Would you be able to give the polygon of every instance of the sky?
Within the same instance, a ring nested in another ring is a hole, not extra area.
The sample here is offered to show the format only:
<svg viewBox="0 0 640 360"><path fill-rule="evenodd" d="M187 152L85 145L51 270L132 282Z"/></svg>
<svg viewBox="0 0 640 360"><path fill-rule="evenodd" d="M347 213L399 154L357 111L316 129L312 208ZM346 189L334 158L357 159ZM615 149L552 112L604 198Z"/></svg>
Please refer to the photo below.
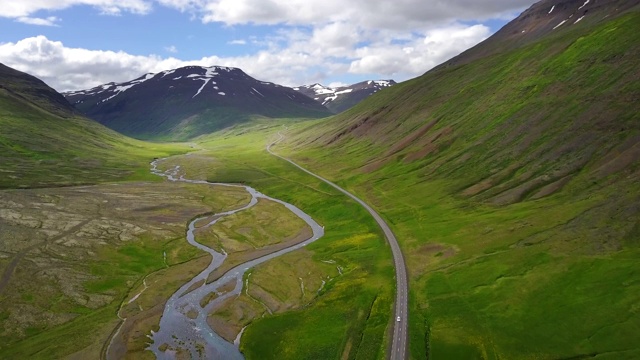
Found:
<svg viewBox="0 0 640 360"><path fill-rule="evenodd" d="M158 72L189 65L238 67L257 79L290 86L318 83L330 86L340 86L366 80L393 79L399 82L421 75L430 69L485 39L532 4L533 0L212 0L0 0L0 63L37 76L58 91L86 89L109 82L124 82L150 72Z"/></svg>

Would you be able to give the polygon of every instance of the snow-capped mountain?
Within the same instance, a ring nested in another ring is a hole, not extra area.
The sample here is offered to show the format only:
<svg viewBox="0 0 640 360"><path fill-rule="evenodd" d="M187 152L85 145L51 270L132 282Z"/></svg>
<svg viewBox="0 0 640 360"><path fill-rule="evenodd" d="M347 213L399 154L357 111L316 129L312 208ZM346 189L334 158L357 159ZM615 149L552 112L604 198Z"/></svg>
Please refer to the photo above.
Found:
<svg viewBox="0 0 640 360"><path fill-rule="evenodd" d="M121 83L109 83L86 90L66 92L65 96L69 102L86 115L124 134L140 138L148 138L159 137L177 139L184 139L206 133L256 117L286 118L297 117L323 117L331 114L326 108L312 99L290 88L267 82L256 80L237 68L215 66L211 67L189 66L153 74L146 74L136 79Z"/></svg>
<svg viewBox="0 0 640 360"><path fill-rule="evenodd" d="M293 89L314 99L335 113L339 113L352 107L369 96L384 88L392 86L397 83L392 80L370 80L343 87L333 88L324 86L320 84L304 85Z"/></svg>

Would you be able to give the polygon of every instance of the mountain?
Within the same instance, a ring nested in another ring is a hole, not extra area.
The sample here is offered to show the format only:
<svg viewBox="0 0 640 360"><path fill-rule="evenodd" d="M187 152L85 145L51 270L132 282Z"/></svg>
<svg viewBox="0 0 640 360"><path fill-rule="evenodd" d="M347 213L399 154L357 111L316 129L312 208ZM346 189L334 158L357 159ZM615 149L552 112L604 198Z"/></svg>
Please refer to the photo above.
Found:
<svg viewBox="0 0 640 360"><path fill-rule="evenodd" d="M149 161L155 157L170 154L169 146L146 143L125 137L91 120L81 117L63 96L35 77L0 64L0 174L0 188L25 188L74 185L126 179L137 176L139 168L147 169Z"/></svg>
<svg viewBox="0 0 640 360"><path fill-rule="evenodd" d="M320 104L290 88L254 79L239 69L235 68L214 66L210 67L188 66L182 68L145 75L124 83L109 83L91 89L64 93L65 97L80 111L87 116L121 133L138 138L156 138L185 139L220 129L235 123L246 121L256 117L281 118L315 118L329 116L330 112Z"/></svg>
<svg viewBox="0 0 640 360"><path fill-rule="evenodd" d="M35 77L6 66L0 63L0 90L3 90L5 96L11 96L19 99L34 106L42 108L55 114L65 117L73 115L76 111L63 96Z"/></svg>
<svg viewBox="0 0 640 360"><path fill-rule="evenodd" d="M327 87L317 83L312 85L302 85L293 89L319 102L330 110L335 113L339 113L347 110L366 98L382 89L395 85L397 83L392 80L369 80L343 87L333 88Z"/></svg>
<svg viewBox="0 0 640 360"><path fill-rule="evenodd" d="M411 358L560 359L605 358L640 359L637 334L640 317L640 262L640 70L640 8L638 1L546 0L538 2L486 41L421 76L371 96L348 111L319 122L290 126L286 142L275 149L369 201L392 226L406 257L411 288Z"/></svg>
<svg viewBox="0 0 640 360"><path fill-rule="evenodd" d="M606 1L600 0L557 0L553 1L540 1L534 4L515 19L507 24L487 40L483 42L442 64L441 67L465 63L493 54L516 48L536 41L544 37L563 30L569 29L574 25L580 24L583 26L597 23L624 13L638 6L640 0L610 0Z"/></svg>

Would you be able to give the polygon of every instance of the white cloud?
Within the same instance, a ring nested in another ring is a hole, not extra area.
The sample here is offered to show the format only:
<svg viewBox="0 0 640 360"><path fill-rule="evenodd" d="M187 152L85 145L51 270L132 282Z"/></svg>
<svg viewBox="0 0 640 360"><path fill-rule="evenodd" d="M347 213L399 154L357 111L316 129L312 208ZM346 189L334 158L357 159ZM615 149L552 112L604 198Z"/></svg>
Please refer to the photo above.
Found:
<svg viewBox="0 0 640 360"><path fill-rule="evenodd" d="M306 83L340 81L345 74L354 74L390 78L400 81L417 76L487 37L490 29L482 25L461 25L460 21L476 22L480 19L498 17L527 5L532 0L462 0L436 1L414 0L326 0L320 1L290 0L23 0L9 2L0 9L0 16L38 25L54 25L60 20L56 17L40 18L32 15L40 10L54 11L78 5L92 6L104 14L118 15L123 12L146 14L155 6L165 6L185 12L206 22L219 22L231 26L238 24L278 24L275 33L271 31L268 35L246 35L246 39L229 40L228 44L243 45L250 43L260 50L241 56L220 57L215 55L193 60L170 57L132 55L128 53L70 48L59 42L40 36L0 45L0 62L41 77L58 90L68 90L86 88L112 81L125 81L149 72L155 72L187 65L221 65L239 67L256 78L292 86ZM164 48L169 53L178 53L174 45Z"/></svg>
<svg viewBox="0 0 640 360"><path fill-rule="evenodd" d="M39 77L59 91L84 89L108 82L123 82L149 72L156 72L188 65L200 65L205 66L218 65L238 67L258 79L293 86L307 83L320 82L346 74L375 74L386 77L392 77L398 81L420 75L432 67L482 40L489 34L489 29L481 25L470 26L456 25L430 31L422 36L417 36L399 45L386 40L358 47L349 36L343 37L339 31L321 29L312 33L295 32L276 41L269 42L267 48L254 54L234 57L211 56L193 60L182 60L172 57L166 58L154 55L142 56L119 52L66 47L62 42L50 40L44 36L27 38L17 42L0 44L0 62ZM328 43L327 48L321 48L322 39ZM166 50L176 50L173 46Z"/></svg>
<svg viewBox="0 0 640 360"><path fill-rule="evenodd" d="M455 20L473 20L495 17L499 14L516 10L530 5L531 0L455 0L441 1L409 0L327 0L319 1L297 0L21 0L17 1L4 1L0 10L0 17L16 18L21 17L30 17L38 11L56 11L80 5L92 6L105 14L118 14L125 12L140 14L150 13L154 5L169 7L198 15L205 22L221 22L229 25L240 24L289 24L300 25L319 24L348 21L359 27L370 28L408 29L430 22L439 22L446 23Z"/></svg>
<svg viewBox="0 0 640 360"><path fill-rule="evenodd" d="M129 12L139 14L146 14L152 9L152 2L149 0L19 0L17 1L3 1L0 11L0 17L16 18L23 17L29 17L36 12L44 10L60 10L79 5L86 5L95 7L101 12L107 14L118 14L122 12Z"/></svg>
<svg viewBox="0 0 640 360"><path fill-rule="evenodd" d="M356 26L365 28L410 29L432 22L446 23L456 20L474 20L492 18L503 13L521 9L531 4L531 0L451 0L447 1L399 0L394 1L384 0L328 0L318 1L296 0L209 0L205 1L187 1L201 13L204 22L221 22L229 25L254 23L255 24L288 24L299 25L318 24L348 21ZM185 1L161 0L164 5L179 8L174 2L181 3Z"/></svg>
<svg viewBox="0 0 640 360"><path fill-rule="evenodd" d="M351 84L349 84L342 82L332 82L327 85L330 88L336 88L345 87Z"/></svg>
<svg viewBox="0 0 640 360"><path fill-rule="evenodd" d="M423 38L416 39L408 43L398 44L387 44L364 47L356 50L357 59L350 63L349 72L359 74L380 74L384 76L399 76L404 78L418 75L458 54L462 51L480 42L490 35L490 29L482 25L466 26L456 25L432 30L427 32Z"/></svg>
<svg viewBox="0 0 640 360"><path fill-rule="evenodd" d="M32 25L45 26L60 26L56 23L60 21L60 19L55 16L51 16L46 18L24 17L20 17L16 18L16 21L23 23Z"/></svg>
<svg viewBox="0 0 640 360"><path fill-rule="evenodd" d="M172 53L177 53L178 51L176 47L177 46L172 45L170 46L168 46L163 49L166 51Z"/></svg>

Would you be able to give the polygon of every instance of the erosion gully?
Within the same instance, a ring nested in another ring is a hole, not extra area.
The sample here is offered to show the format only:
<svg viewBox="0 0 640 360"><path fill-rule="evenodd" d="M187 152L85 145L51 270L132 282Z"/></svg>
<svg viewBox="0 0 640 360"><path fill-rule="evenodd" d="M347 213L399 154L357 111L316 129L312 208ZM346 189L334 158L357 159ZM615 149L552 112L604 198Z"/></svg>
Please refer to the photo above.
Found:
<svg viewBox="0 0 640 360"><path fill-rule="evenodd" d="M244 359L236 344L228 342L216 333L207 323L208 314L225 302L229 298L239 296L243 287L243 276L247 270L269 260L303 247L315 241L324 235L324 229L308 215L293 205L265 195L250 187L236 184L212 183L206 181L186 179L180 172L180 165L164 172L158 169L158 165L164 158L151 162L151 171L155 174L166 178L171 181L214 186L237 187L244 188L251 196L250 202L241 208L195 219L188 226L187 241L192 245L210 254L213 258L207 268L177 290L167 301L160 323L159 330L150 335L152 342L148 349L154 352L158 359L172 359L176 357L175 349L189 350L191 359ZM227 257L226 253L220 253L196 241L195 237L196 223L202 219L213 218L204 228L211 226L224 217L246 210L257 204L260 197L283 205L307 223L313 231L312 237L300 243L239 265L231 269L218 279L207 284L206 280L212 272L221 266ZM202 307L200 302L213 291L220 295ZM235 282L235 287L232 291L217 293L218 289L231 282ZM203 282L202 286L189 291L197 282ZM194 319L186 315L190 312L198 315Z"/></svg>

